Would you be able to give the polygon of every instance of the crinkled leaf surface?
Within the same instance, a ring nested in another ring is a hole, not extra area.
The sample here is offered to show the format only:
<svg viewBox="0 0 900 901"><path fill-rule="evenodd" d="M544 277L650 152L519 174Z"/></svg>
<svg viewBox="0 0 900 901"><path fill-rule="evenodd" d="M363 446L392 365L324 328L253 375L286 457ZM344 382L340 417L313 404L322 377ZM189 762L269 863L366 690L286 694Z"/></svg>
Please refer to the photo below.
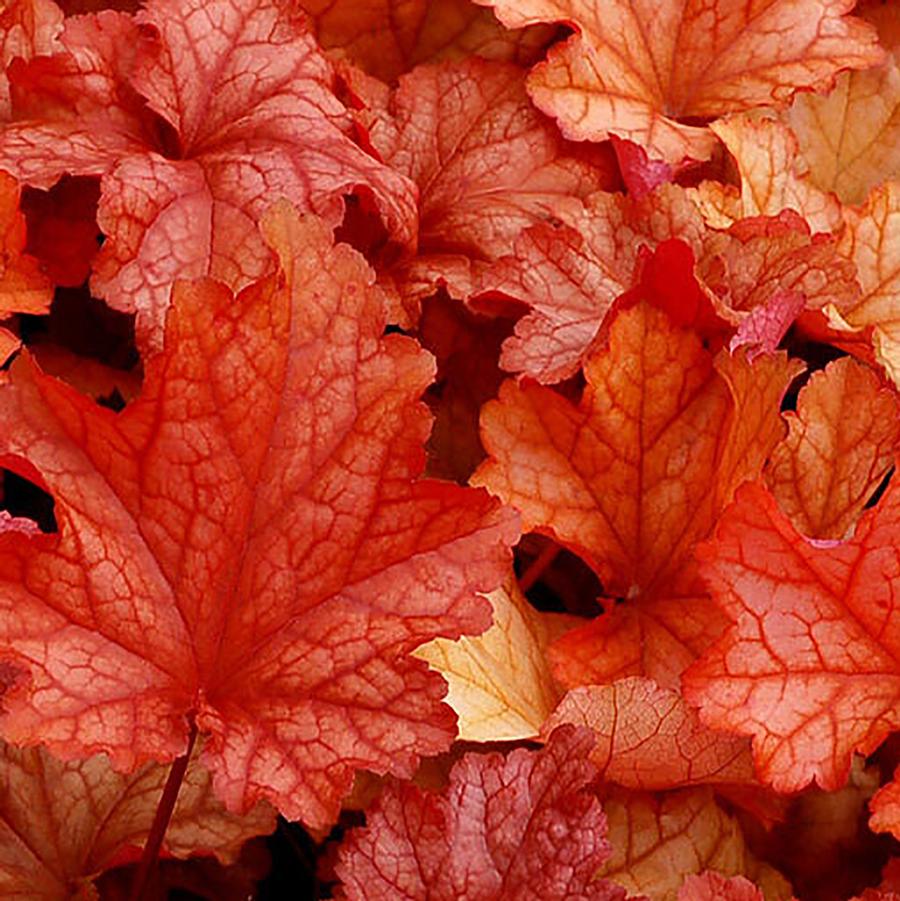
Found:
<svg viewBox="0 0 900 901"><path fill-rule="evenodd" d="M712 869L726 876L743 875L766 885L768 899L790 899L791 891L780 874L755 859L748 848L738 822L717 805L710 788L692 788L674 792L654 794L614 788L601 793L608 822L612 854L600 869L600 875L626 889L630 896L642 894L656 901L676 901L685 877Z"/></svg>
<svg viewBox="0 0 900 901"><path fill-rule="evenodd" d="M524 598L514 578L510 577L504 586L489 595L493 611L493 626L481 636L460 638L456 641L437 639L418 649L415 654L444 676L449 686L447 701L459 716L459 739L473 741L512 741L536 737L559 699L560 693L551 674L546 652L551 640L573 625L572 618L536 611Z"/></svg>
<svg viewBox="0 0 900 901"><path fill-rule="evenodd" d="M19 749L0 743L0 890L5 898L26 901L57 901L74 896L78 888L146 841L169 768L150 763L127 775L117 773L103 755L65 764L40 749ZM182 858L195 853L213 853L225 861L233 859L247 838L273 830L276 812L262 803L240 818L228 813L214 797L210 777L195 759L188 768L166 836L166 850Z"/></svg>
<svg viewBox="0 0 900 901"><path fill-rule="evenodd" d="M819 189L809 177L806 165L800 156L795 136L781 121L771 118L756 118L745 115L737 115L713 124L710 129L720 138L737 161L741 182L739 191L730 186L711 181L702 182L695 192L696 201L708 223L715 228L726 228L740 219L762 215L776 216L786 209L801 215L814 233L838 231L842 224L840 205L834 196Z"/></svg>
<svg viewBox="0 0 900 901"><path fill-rule="evenodd" d="M590 756L604 780L631 788L653 790L707 783L747 783L754 779L749 743L745 739L713 732L705 728L677 691L661 688L650 679L631 677L610 684L582 686L568 692L544 727L546 732L565 722L592 728L597 741Z"/></svg>
<svg viewBox="0 0 900 901"><path fill-rule="evenodd" d="M733 622L727 631L684 676L687 701L700 707L702 719L710 725L753 737L754 755L759 775L781 792L801 789L813 779L826 789L836 789L846 781L852 752L870 753L900 721L897 706L899 686L895 588L898 576L898 515L900 492L890 486L878 506L860 519L853 537L845 543L807 541L782 514L768 491L753 483L739 490L736 502L722 516L714 538L698 551L713 596Z"/></svg>
<svg viewBox="0 0 900 901"><path fill-rule="evenodd" d="M0 657L23 677L5 701L4 733L13 742L39 742L68 757L106 750L121 769L182 753L190 714L208 738L203 754L221 797L235 810L267 795L288 815L321 827L332 819L357 767L409 775L419 754L444 750L455 735L455 715L440 700L447 686L408 652L427 640L487 629L490 606L473 592L495 589L508 565L508 546L517 536L515 518L481 492L415 478L422 469L429 417L417 399L433 376L432 362L407 338L382 336L384 312L367 267L349 247L332 248L327 226L281 207L267 221L267 231L281 258L283 273L254 284L238 298L211 281L179 285L164 352L150 362L143 395L117 417L23 362L0 394L4 421L19 424L3 434L3 464L42 481L56 500L57 535L39 536L16 520L6 522L0 554L4 601L0 616Z"/></svg>
<svg viewBox="0 0 900 901"><path fill-rule="evenodd" d="M525 227L555 216L574 215L582 199L598 189L610 189L617 178L610 148L566 142L553 124L534 109L525 91L524 73L516 65L475 59L420 67L402 78L386 113L372 126L371 141L383 159L419 186L418 258L406 264L413 270L397 277L413 284L446 281L455 296L464 296L473 289L465 284L468 269L507 253L515 236Z"/></svg>
<svg viewBox="0 0 900 901"><path fill-rule="evenodd" d="M598 140L614 134L647 147L653 155L676 163L685 157L707 159L716 140L707 129L682 121L712 118L757 107L784 103L799 90L825 86L844 68L863 68L880 63L883 57L873 27L846 15L852 4L842 0L769 0L748 5L737 0L606 0L477 0L494 8L502 22L512 27L547 21L573 25L578 33L550 50L546 61L532 70L528 88L538 107L557 118L566 136L581 140Z"/></svg>
<svg viewBox="0 0 900 901"><path fill-rule="evenodd" d="M871 69L840 74L832 91L825 95L809 93L799 94L784 115L798 139L800 150L809 167L810 179L821 189L835 192L844 203L862 203L872 188L886 179L900 177L900 8L891 3L868 2L861 5L858 13L877 28L881 44L889 51L883 63Z"/></svg>
<svg viewBox="0 0 900 901"><path fill-rule="evenodd" d="M6 121L10 115L11 109L6 69L10 62L17 58L29 59L34 56L47 54L55 50L55 42L62 28L63 13L52 0L5 0L0 16L0 122Z"/></svg>
<svg viewBox="0 0 900 901"><path fill-rule="evenodd" d="M526 530L542 531L577 553L597 571L607 597L626 601L586 626L569 633L555 647L556 675L570 686L627 675L648 675L665 687L675 686L680 670L717 629L716 612L690 612L704 597L692 561L693 543L707 536L738 483L759 473L769 451L784 434L777 403L798 367L779 355L748 364L742 356L721 355L716 362L694 333L674 328L663 313L642 304L619 315L611 326L609 351L597 351L585 365L586 390L579 406L549 389L531 384L504 383L498 400L484 406L481 433L489 457L472 478L522 511Z"/></svg>
<svg viewBox="0 0 900 901"><path fill-rule="evenodd" d="M357 0L300 0L299 5L312 17L318 42L326 49L339 51L368 73L389 82L418 65L445 59L461 59L472 55L527 65L536 61L554 35L554 29L547 26L537 26L515 31L504 30L489 10L478 8L467 0L376 0L362 4Z"/></svg>
<svg viewBox="0 0 900 901"><path fill-rule="evenodd" d="M108 239L95 263L92 289L120 309L139 313L139 325L155 347L159 344L173 280L211 275L237 290L272 268L272 258L255 225L263 210L281 195L337 224L343 213L342 196L360 186L372 191L391 235L402 244L412 239L415 220L413 185L367 154L351 140L350 116L331 90L332 72L297 10L283 0L152 0L135 18L111 12L68 20L65 37L67 53L20 68L17 78L25 119L0 136L0 165L32 184L47 187L62 174L104 175L98 221Z"/></svg>
<svg viewBox="0 0 900 901"><path fill-rule="evenodd" d="M784 414L789 426L788 436L773 451L766 473L766 480L780 507L802 534L818 539L842 539L851 530L868 500L891 468L900 436L897 396L881 385L870 369L848 357L833 362L823 371L814 374L799 395L797 411Z"/></svg>
<svg viewBox="0 0 900 901"><path fill-rule="evenodd" d="M605 880L592 880L597 868L609 856L605 818L597 798L585 788L596 772L587 757L592 742L588 731L563 726L541 751L515 750L507 756L468 754L453 767L448 787L440 794L425 792L409 784L392 785L382 793L362 830L353 830L343 846L337 870L346 898L356 901L379 901L402 897L452 901L463 897L470 901L575 901L624 899L624 892Z"/></svg>
<svg viewBox="0 0 900 901"><path fill-rule="evenodd" d="M858 208L845 208L846 227L840 239L841 252L856 264L862 294L854 302L831 309L833 324L854 329L872 327L872 340L876 357L896 384L900 382L900 182L890 181L872 192L865 204Z"/></svg>

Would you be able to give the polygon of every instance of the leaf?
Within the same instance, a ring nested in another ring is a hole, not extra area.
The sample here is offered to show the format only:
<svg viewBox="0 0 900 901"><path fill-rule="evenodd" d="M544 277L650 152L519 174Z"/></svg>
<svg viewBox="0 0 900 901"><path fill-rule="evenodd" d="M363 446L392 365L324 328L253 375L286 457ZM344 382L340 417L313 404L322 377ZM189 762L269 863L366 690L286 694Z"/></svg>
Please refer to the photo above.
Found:
<svg viewBox="0 0 900 901"><path fill-rule="evenodd" d="M497 399L482 411L482 438L489 457L476 472L471 483L483 485L523 513L524 529L541 531L581 556L598 574L606 597L625 601L591 624L567 634L556 646L554 673L568 686L632 675L648 675L666 688L677 684L678 673L704 643L714 637L707 612L693 617L689 609L705 594L695 574L692 558L694 543L707 535L738 484L760 472L768 453L784 432L777 405L797 367L780 355L748 364L742 356L713 358L695 334L675 329L664 314L642 304L617 316L610 330L609 351L597 351L585 364L586 389L578 407L549 388L506 381ZM618 632L624 616L633 626Z"/></svg>
<svg viewBox="0 0 900 901"><path fill-rule="evenodd" d="M802 155L809 166L810 180L823 191L834 191L844 203L862 203L870 191L886 179L900 177L900 15L895 4L868 3L859 10L860 16L877 28L881 45L890 52L879 66L860 72L846 72L838 76L833 90L826 95L808 93L798 94L784 116L797 138Z"/></svg>
<svg viewBox="0 0 900 901"><path fill-rule="evenodd" d="M896 568L898 491L890 486L878 505L859 520L854 536L845 543L806 541L778 509L773 498L760 485L750 484L739 490L734 504L722 516L713 539L697 551L714 599L733 621L729 629L684 675L684 692L689 703L699 707L703 721L712 727L752 736L757 774L780 792L799 790L813 779L827 791L841 787L846 780L853 751L868 754L898 725L897 694L900 689L892 621L894 606L892 585Z"/></svg>
<svg viewBox="0 0 900 901"><path fill-rule="evenodd" d="M23 361L0 396L3 421L18 423L2 440L3 465L42 483L55 499L59 535L36 536L19 521L8 522L0 544L0 658L26 675L5 702L4 735L16 743L42 743L68 758L106 751L120 769L182 753L191 715L207 739L203 757L227 806L240 811L265 795L285 814L319 828L331 823L358 767L409 776L419 755L442 752L456 734L454 714L441 701L446 684L409 653L432 638L484 630L489 624L489 605L474 594L495 589L509 564L508 547L517 537L515 517L480 492L417 478L430 419L417 399L433 375L433 365L409 338L383 335L383 310L369 270L353 250L331 246L328 226L279 207L264 223L284 271L247 288L236 300L223 286L207 281L178 285L164 351L148 363L143 394L116 417Z"/></svg>
<svg viewBox="0 0 900 901"><path fill-rule="evenodd" d="M464 741L514 741L536 737L562 694L555 685L546 656L546 649L551 640L572 625L570 618L539 612L531 607L510 575L505 585L489 595L493 611L493 626L482 635L455 640L437 639L419 648L414 654L442 674L449 684L447 701L459 717L459 738Z"/></svg>
<svg viewBox="0 0 900 901"><path fill-rule="evenodd" d="M701 160L709 158L715 139L706 128L687 123L760 107L785 104L797 91L827 87L842 69L875 66L884 59L873 28L845 14L852 6L843 0L771 0L750 6L731 0L703 4L681 0L614 0L608 3L579 3L574 0L477 0L491 7L509 28L540 22L561 22L575 27L577 34L548 51L547 60L532 70L528 89L539 108L558 119L564 134L572 140L600 140L614 134L645 146L652 155L676 163L687 157Z"/></svg>
<svg viewBox="0 0 900 901"><path fill-rule="evenodd" d="M62 27L63 13L52 0L5 0L3 8L0 12L0 122L5 122L10 116L11 108L6 68L16 58L30 59L35 56L50 54L55 48L56 40Z"/></svg>
<svg viewBox="0 0 900 901"><path fill-rule="evenodd" d="M724 143L737 162L741 184L740 190L711 181L702 182L694 192L695 200L708 224L714 228L727 228L739 219L763 215L776 216L786 210L792 210L806 220L813 233L839 231L842 224L840 205L832 195L823 192L809 179L807 169L799 153L796 138L784 124L775 119L738 115L715 123L709 127Z"/></svg>
<svg viewBox="0 0 900 901"><path fill-rule="evenodd" d="M631 677L605 685L590 685L570 690L544 726L545 733L564 722L592 729L597 740L589 758L599 769L601 779L630 788L652 790L716 783L749 783L754 780L749 743L744 739L712 732L701 725L695 713L677 691L660 688L651 679Z"/></svg>
<svg viewBox="0 0 900 901"><path fill-rule="evenodd" d="M624 899L624 893L604 880L592 880L598 866L609 854L605 819L598 800L585 788L595 771L586 759L591 743L588 732L565 727L557 730L543 749L535 753L521 748L506 756L467 754L453 767L448 788L438 796L404 783L387 788L368 815L365 829L352 831L341 850L337 869L347 899L373 901L403 897L449 901L464 897L469 901Z"/></svg>
<svg viewBox="0 0 900 901"><path fill-rule="evenodd" d="M676 901L685 876L713 869L726 876L744 875L766 885L766 897L773 901L790 898L789 887L778 873L756 860L748 849L739 824L717 805L709 788L692 788L661 794L634 792L623 789L611 789L603 793L602 798L609 825L609 837L613 853L601 868L598 875L623 887L630 895L643 894L655 901Z"/></svg>
<svg viewBox="0 0 900 901"><path fill-rule="evenodd" d="M472 291L473 268L507 253L514 237L526 226L580 210L580 200L597 190L613 188L617 174L610 150L563 141L554 125L534 110L525 91L524 74L516 65L474 59L419 68L402 78L391 99L387 113L371 127L371 141L383 160L413 181L419 188L418 256L407 264L412 271L397 274L401 283L425 284L414 293L431 292L438 281L447 282L454 296L464 297Z"/></svg>
<svg viewBox="0 0 900 901"><path fill-rule="evenodd" d="M847 536L872 495L893 465L900 434L900 412L894 393L882 387L872 371L848 357L828 364L825 370L814 374L799 396L797 411L784 414L789 426L789 436L774 449L766 474L766 481L780 507L801 534L820 539L840 539Z"/></svg>
<svg viewBox="0 0 900 901"><path fill-rule="evenodd" d="M872 815L869 820L869 828L876 833L882 833L889 832L896 838L900 837L900 771L895 771L893 780L881 788L870 801L870 808Z"/></svg>
<svg viewBox="0 0 900 901"><path fill-rule="evenodd" d="M146 841L169 769L150 763L127 775L118 774L103 755L65 764L40 749L20 749L0 743L0 890L4 897L52 901L72 897L79 886L87 886L96 875L138 851ZM166 836L166 851L179 857L211 852L227 863L235 857L246 838L271 831L275 825L275 811L262 803L240 818L227 813L213 795L209 774L195 761L189 765Z"/></svg>
<svg viewBox="0 0 900 901"><path fill-rule="evenodd" d="M53 293L53 286L41 271L36 258L25 253L26 237L25 218L19 210L20 191L15 179L0 170L0 319L16 312L42 314L48 312Z"/></svg>
<svg viewBox="0 0 900 901"><path fill-rule="evenodd" d="M844 208L846 227L841 237L839 247L844 256L855 263L862 292L855 302L829 308L831 324L841 328L857 330L871 326L875 356L895 383L900 383L900 182L891 181L873 191L861 208Z"/></svg>
<svg viewBox="0 0 900 901"><path fill-rule="evenodd" d="M764 901L764 896L759 888L741 876L734 877L729 879L714 871L710 870L698 875L691 875L686 878L678 894L678 901Z"/></svg>
<svg viewBox="0 0 900 901"><path fill-rule="evenodd" d="M372 192L391 236L400 244L412 241L415 218L413 185L361 150L350 138L353 125L347 112L331 91L332 70L290 4L281 0L152 0L135 18L109 12L68 20L64 37L68 53L22 68L18 75L32 118L7 129L0 140L0 164L30 184L47 188L63 173L104 176L97 221L108 238L95 262L92 290L120 310L138 313L139 330L152 347L159 347L173 280L210 275L237 291L273 268L273 259L255 224L265 208L281 196L338 224L344 212L342 196L361 187ZM191 51L202 43L203 55Z"/></svg>
<svg viewBox="0 0 900 901"><path fill-rule="evenodd" d="M554 35L554 29L546 26L533 27L514 32L502 28L491 13L464 0L377 0L362 7L356 0L301 0L300 7L309 13L314 23L316 36L322 47L339 51L368 73L390 83L420 64L478 56L527 66L536 61Z"/></svg>

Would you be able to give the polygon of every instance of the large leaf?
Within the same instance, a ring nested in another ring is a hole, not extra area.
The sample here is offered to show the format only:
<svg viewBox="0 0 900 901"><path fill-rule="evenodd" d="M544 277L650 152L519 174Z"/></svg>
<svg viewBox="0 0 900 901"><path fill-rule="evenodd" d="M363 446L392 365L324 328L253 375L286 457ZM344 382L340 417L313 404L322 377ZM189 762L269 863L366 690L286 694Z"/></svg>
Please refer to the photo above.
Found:
<svg viewBox="0 0 900 901"><path fill-rule="evenodd" d="M550 51L546 61L532 70L528 88L539 108L556 117L568 138L597 140L614 134L646 146L652 154L676 163L685 157L707 159L716 140L707 129L688 122L785 102L799 90L825 86L844 68L866 68L884 59L873 27L845 15L853 4L843 0L764 0L751 4L730 0L617 0L581 2L574 0L477 0L494 8L502 21L512 28L547 21L574 25L577 33Z"/></svg>
<svg viewBox="0 0 900 901"><path fill-rule="evenodd" d="M433 375L433 364L407 337L382 338L384 313L369 270L353 250L332 246L326 226L281 208L267 220L267 234L281 257L282 273L250 286L237 300L222 286L206 281L178 286L164 351L149 363L143 395L117 417L23 361L0 394L4 431L3 464L42 482L55 498L59 534L38 536L20 520L6 521L0 549L0 659L21 677L5 703L4 734L13 742L42 742L67 758L106 750L121 769L182 753L190 717L208 737L203 754L221 797L235 810L267 795L287 814L321 827L332 819L357 767L410 775L418 755L444 750L456 734L454 714L441 700L447 686L409 653L426 640L482 631L490 624L489 605L474 594L497 587L509 562L506 546L517 537L515 518L479 491L419 480L430 417L417 399Z"/></svg>

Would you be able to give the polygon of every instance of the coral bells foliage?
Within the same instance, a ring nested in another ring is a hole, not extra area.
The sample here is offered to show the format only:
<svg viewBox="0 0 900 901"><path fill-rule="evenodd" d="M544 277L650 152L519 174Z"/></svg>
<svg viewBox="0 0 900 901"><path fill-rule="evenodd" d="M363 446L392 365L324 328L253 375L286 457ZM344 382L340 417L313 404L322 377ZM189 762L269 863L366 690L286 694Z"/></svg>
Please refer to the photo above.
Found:
<svg viewBox="0 0 900 901"><path fill-rule="evenodd" d="M876 0L0 0L0 896L30 899L208 897L395 899L651 899L655 901L886 901L900 896L900 397L900 3Z"/></svg>

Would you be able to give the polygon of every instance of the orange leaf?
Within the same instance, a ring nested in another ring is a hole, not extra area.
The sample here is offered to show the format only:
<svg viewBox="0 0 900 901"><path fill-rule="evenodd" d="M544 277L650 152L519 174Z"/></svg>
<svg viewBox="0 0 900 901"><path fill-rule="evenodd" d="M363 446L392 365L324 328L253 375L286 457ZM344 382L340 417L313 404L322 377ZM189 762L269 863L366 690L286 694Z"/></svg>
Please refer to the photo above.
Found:
<svg viewBox="0 0 900 901"><path fill-rule="evenodd" d="M492 6L506 26L519 27L539 22L561 22L575 27L577 34L549 51L546 61L533 69L528 88L538 107L557 118L566 137L599 141L612 133L648 147L652 155L677 163L685 157L709 158L715 140L707 129L684 121L716 118L727 113L786 103L798 90L826 87L842 69L875 66L884 59L873 28L844 14L854 5L846 0L770 0L753 6L733 0L699 3L686 0L614 0L579 4L576 0L477 0L483 5Z"/></svg>
<svg viewBox="0 0 900 901"><path fill-rule="evenodd" d="M893 585L897 575L897 528L900 492L891 486L875 509L861 517L853 537L845 543L805 540L778 509L773 497L759 485L749 484L738 491L736 503L723 514L713 539L697 551L715 600L733 621L726 633L684 675L684 691L689 702L700 707L703 721L713 727L752 736L758 774L779 791L796 791L814 779L827 790L839 788L846 780L852 752L871 753L892 729L900 728L900 674L897 667L897 638L892 627L896 606Z"/></svg>
<svg viewBox="0 0 900 901"><path fill-rule="evenodd" d="M106 750L120 769L182 753L190 714L208 739L203 754L219 794L232 809L244 809L265 795L289 815L319 827L331 823L358 767L410 775L419 756L444 750L456 734L454 713L441 702L446 683L409 654L424 641L485 630L490 606L475 593L497 588L509 564L508 546L518 537L515 518L480 491L419 479L430 418L418 398L434 374L432 360L408 338L383 335L385 314L368 266L347 246L332 247L328 226L280 206L265 219L265 231L281 258L282 273L249 286L237 299L217 282L178 283L164 351L149 362L143 394L116 417L22 360L0 394L0 412L16 428L3 431L2 462L19 474L42 481L54 497L59 534L39 535L20 520L7 521L0 537L0 580L5 586L0 617L0 658L22 677L4 700L3 732L13 742L42 743L67 758Z"/></svg>
<svg viewBox="0 0 900 901"><path fill-rule="evenodd" d="M844 538L852 528L870 497L891 468L900 435L900 411L895 395L881 385L872 371L848 357L829 364L824 371L814 374L800 394L796 413L785 413L790 433L773 451L766 473L767 483L782 510L802 534L815 538Z"/></svg>

